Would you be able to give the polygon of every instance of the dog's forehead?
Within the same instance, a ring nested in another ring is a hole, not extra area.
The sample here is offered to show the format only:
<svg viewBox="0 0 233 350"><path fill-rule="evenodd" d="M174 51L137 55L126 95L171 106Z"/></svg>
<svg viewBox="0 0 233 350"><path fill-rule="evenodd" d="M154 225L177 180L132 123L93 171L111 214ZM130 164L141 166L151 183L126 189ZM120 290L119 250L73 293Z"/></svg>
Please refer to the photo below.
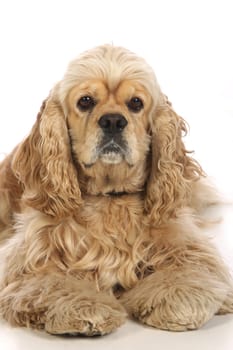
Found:
<svg viewBox="0 0 233 350"><path fill-rule="evenodd" d="M74 64L74 71L76 68L77 79L84 81L94 79L104 81L107 86L111 91L116 90L123 80L127 80L138 81L143 80L146 74L145 61L144 61L136 56L129 55L125 52L121 55L115 51L111 52L100 57L97 53L93 52L93 57L92 55L80 56Z"/></svg>
<svg viewBox="0 0 233 350"><path fill-rule="evenodd" d="M90 79L75 86L74 89L80 93L78 94L89 93L92 95L96 95L100 94L107 95L112 94L119 97L124 97L127 95L131 96L135 93L137 92L144 93L145 90L143 86L139 83L135 81L131 80L125 80L123 79L118 82L118 84L115 83L114 86L111 82L110 83L108 78L107 80L101 79Z"/></svg>
<svg viewBox="0 0 233 350"><path fill-rule="evenodd" d="M60 87L59 91L61 102L65 101L66 96L73 87L92 79L103 80L111 91L115 90L122 81L128 80L134 82L140 83L150 94L156 101L159 88L157 81L152 68L147 63L144 59L131 52L126 49L109 45L104 45L88 51L84 53L70 63L63 79L60 83Z"/></svg>

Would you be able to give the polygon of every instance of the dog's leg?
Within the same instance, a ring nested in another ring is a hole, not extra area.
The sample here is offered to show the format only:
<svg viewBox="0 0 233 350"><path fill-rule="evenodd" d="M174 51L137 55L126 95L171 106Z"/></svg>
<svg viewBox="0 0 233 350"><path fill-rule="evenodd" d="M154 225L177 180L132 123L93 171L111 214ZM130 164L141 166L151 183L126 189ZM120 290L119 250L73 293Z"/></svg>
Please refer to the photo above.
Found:
<svg viewBox="0 0 233 350"><path fill-rule="evenodd" d="M80 230L85 230L70 218L57 223L55 219L33 210L28 210L27 214L23 213L16 217L17 222L14 236L4 244L0 250L0 315L13 325L20 326L25 326L45 329L48 333L59 334L70 333L74 334L78 333L88 335L109 333L124 322L126 313L122 305L110 292L98 291L95 279L95 275L90 268L86 271L77 269L74 277L70 271L78 260L78 247L80 239Z"/></svg>
<svg viewBox="0 0 233 350"><path fill-rule="evenodd" d="M65 277L61 275L55 275L51 274L46 276L28 277L11 283L1 290L0 295L0 315L14 326L22 326L45 329L48 333L57 334L83 334L89 336L97 334L106 334L112 331L121 325L125 321L126 312L119 302L113 296L106 293L97 291L93 282L78 280L73 277Z"/></svg>
<svg viewBox="0 0 233 350"><path fill-rule="evenodd" d="M233 298L230 299L226 309L222 309L223 302L227 297L229 290L225 284L215 278L211 277L207 271L202 271L191 266L187 268L182 268L175 270L162 270L151 275L138 283L136 287L128 292L123 296L122 301L126 308L132 316L144 323L158 328L176 331L181 331L199 328L209 320L217 313L233 312Z"/></svg>
<svg viewBox="0 0 233 350"><path fill-rule="evenodd" d="M217 251L204 236L200 236L195 228L191 235L186 231L190 228L190 222L187 226L174 223L165 229L154 231L154 254L151 255L151 262L153 263L155 272L142 280L132 289L128 291L122 296L121 301L130 314L144 323L158 328L176 331L182 331L190 329L195 329L200 327L213 317L214 314L221 313L233 312L233 287L231 279Z"/></svg>

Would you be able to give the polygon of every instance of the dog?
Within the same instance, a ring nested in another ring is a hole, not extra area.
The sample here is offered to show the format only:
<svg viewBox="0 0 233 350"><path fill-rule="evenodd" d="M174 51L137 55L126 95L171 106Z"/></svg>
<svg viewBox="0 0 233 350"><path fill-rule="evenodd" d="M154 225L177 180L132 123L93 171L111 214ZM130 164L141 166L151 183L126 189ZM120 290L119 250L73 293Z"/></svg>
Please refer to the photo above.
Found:
<svg viewBox="0 0 233 350"><path fill-rule="evenodd" d="M0 164L0 236L1 242L0 259L1 263L0 284L0 315L12 325L42 329L49 333L93 336L107 334L123 324L128 316L155 328L174 331L198 329L215 315L233 312L233 286L230 274L217 250L203 232L205 224L201 210L217 201L216 192L199 164L186 149L182 138L187 132L186 121L177 115L167 97L162 93L153 71L144 59L123 48L110 45L104 45L85 52L70 63L62 80L56 84L43 104L30 134Z"/></svg>

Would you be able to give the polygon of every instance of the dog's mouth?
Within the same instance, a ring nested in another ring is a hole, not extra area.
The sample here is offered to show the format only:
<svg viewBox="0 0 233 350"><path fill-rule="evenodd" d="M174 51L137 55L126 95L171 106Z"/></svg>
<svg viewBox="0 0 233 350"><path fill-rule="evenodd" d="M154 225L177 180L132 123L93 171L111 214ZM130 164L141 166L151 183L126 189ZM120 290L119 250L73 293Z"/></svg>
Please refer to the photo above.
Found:
<svg viewBox="0 0 233 350"><path fill-rule="evenodd" d="M98 151L98 155L102 162L103 161L104 163L113 164L117 164L119 163L125 158L126 154L126 150L124 145L122 145L113 139L109 140L111 141L106 142L99 147Z"/></svg>
<svg viewBox="0 0 233 350"><path fill-rule="evenodd" d="M100 149L100 153L105 154L114 153L118 154L116 153L123 153L123 150L121 146L112 139L111 141L110 141L106 144Z"/></svg>
<svg viewBox="0 0 233 350"><path fill-rule="evenodd" d="M101 140L93 150L92 156L89 163L85 162L82 163L85 168L90 168L95 165L98 160L99 160L103 163L111 165L115 165L119 164L124 161L130 166L130 167L134 165L134 163L132 159L131 152L130 148L128 147L128 143L120 137L119 138L113 137L110 139L105 137L101 139Z"/></svg>

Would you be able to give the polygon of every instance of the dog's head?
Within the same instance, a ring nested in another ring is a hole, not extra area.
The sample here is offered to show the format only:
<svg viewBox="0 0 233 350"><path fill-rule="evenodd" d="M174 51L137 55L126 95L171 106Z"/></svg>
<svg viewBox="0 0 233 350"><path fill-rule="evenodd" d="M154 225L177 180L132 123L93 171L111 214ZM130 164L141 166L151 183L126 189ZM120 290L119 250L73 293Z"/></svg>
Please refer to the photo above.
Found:
<svg viewBox="0 0 233 350"><path fill-rule="evenodd" d="M68 108L67 119L74 153L78 160L85 168L89 168L93 166L98 162L106 164L119 164L124 161L128 166L134 166L141 158L149 148L148 128L149 129L148 115L151 105L151 98L147 91L139 83L129 80L124 80L117 86L110 88L104 80L99 78L95 80L89 80L75 87L69 92L66 103Z"/></svg>
<svg viewBox="0 0 233 350"><path fill-rule="evenodd" d="M27 204L53 216L63 216L77 210L81 202L82 191L93 194L122 191L130 193L144 190L145 195L145 207L147 211L162 215L172 212L172 207L183 201L188 189L188 181L196 177L201 171L197 164L188 156L181 139L182 133L186 131L185 123L172 109L171 105L161 92L152 69L143 59L123 48L106 45L88 51L75 60L71 62L63 79L57 84L44 104L31 133L18 149L13 162L15 173L24 185L25 189L24 198Z"/></svg>
<svg viewBox="0 0 233 350"><path fill-rule="evenodd" d="M59 93L68 122L74 152L79 162L86 168L94 165L98 162L109 164L117 164L124 162L129 166L133 166L144 157L149 148L150 141L149 132L149 116L159 96L159 89L152 70L145 62L126 50L118 47L108 46L102 46L86 53L71 63L65 76L59 87Z"/></svg>

